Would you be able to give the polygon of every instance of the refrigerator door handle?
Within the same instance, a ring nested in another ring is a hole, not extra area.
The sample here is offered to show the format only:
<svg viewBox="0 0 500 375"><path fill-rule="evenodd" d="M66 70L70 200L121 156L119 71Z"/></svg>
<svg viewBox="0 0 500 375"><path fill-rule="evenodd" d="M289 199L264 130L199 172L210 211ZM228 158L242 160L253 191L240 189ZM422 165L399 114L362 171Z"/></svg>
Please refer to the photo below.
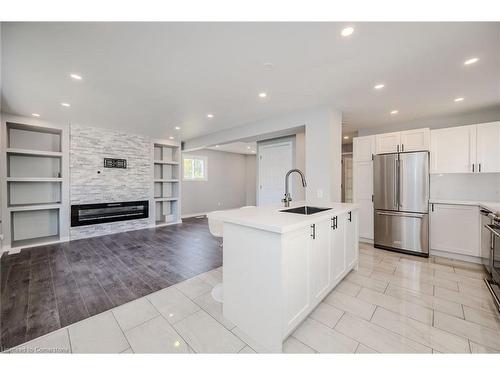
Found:
<svg viewBox="0 0 500 375"><path fill-rule="evenodd" d="M394 162L394 203L397 208L398 206L398 162L397 158Z"/></svg>
<svg viewBox="0 0 500 375"><path fill-rule="evenodd" d="M403 184L401 180L401 179L403 175L403 161L399 159L398 160L398 180L399 184L398 189L398 201L399 209L402 209L403 207L402 203L403 201L403 192L404 194L403 188Z"/></svg>
<svg viewBox="0 0 500 375"><path fill-rule="evenodd" d="M411 213L392 212L376 211L376 212L377 215L388 216L411 217L409 218L423 218L424 216L424 214Z"/></svg>

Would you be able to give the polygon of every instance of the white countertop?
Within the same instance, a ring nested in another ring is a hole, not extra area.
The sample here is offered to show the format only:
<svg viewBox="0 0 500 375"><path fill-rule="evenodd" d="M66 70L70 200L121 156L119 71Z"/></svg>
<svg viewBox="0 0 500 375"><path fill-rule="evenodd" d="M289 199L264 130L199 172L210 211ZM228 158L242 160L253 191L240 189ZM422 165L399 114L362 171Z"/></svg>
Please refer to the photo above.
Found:
<svg viewBox="0 0 500 375"><path fill-rule="evenodd" d="M332 202L327 204L313 204L302 201L300 202L290 202L290 208L307 205L324 208L331 208L328 210L309 215L279 212L282 210L287 209L281 205L273 205L258 207L220 211L209 213L208 216L212 216L224 222L237 224L267 231L279 233L285 233L306 226L315 222L320 219L342 214L358 208L358 204Z"/></svg>
<svg viewBox="0 0 500 375"><path fill-rule="evenodd" d="M500 215L500 202L477 201L461 200L457 200L437 199L432 198L428 201L431 203L440 204L463 205L469 205L478 206L491 211L497 215Z"/></svg>

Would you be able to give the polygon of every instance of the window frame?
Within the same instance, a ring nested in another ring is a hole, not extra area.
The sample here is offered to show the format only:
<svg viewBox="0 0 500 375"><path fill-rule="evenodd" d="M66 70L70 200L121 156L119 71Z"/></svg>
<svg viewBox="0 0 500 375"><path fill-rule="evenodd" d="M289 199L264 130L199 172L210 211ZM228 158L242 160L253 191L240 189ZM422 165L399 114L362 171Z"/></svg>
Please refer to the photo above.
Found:
<svg viewBox="0 0 500 375"><path fill-rule="evenodd" d="M182 177L183 181L208 181L208 157L203 155L186 154L182 154ZM194 178L186 177L184 165L185 161L185 159L197 160L201 160L203 162L203 166L204 176L201 178L199 178L193 177Z"/></svg>

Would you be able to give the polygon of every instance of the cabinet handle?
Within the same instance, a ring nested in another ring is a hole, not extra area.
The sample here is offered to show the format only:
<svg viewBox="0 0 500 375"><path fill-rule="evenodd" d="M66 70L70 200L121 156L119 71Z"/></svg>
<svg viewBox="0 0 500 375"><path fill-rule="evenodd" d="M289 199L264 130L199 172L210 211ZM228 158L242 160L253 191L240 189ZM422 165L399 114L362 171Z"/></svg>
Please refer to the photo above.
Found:
<svg viewBox="0 0 500 375"><path fill-rule="evenodd" d="M352 213L353 212L349 211L349 215L348 220L350 222L352 222Z"/></svg>
<svg viewBox="0 0 500 375"><path fill-rule="evenodd" d="M404 152L404 144L402 144L401 147L401 151Z"/></svg>
<svg viewBox="0 0 500 375"><path fill-rule="evenodd" d="M331 229L335 229L335 217L332 217L331 220Z"/></svg>
<svg viewBox="0 0 500 375"><path fill-rule="evenodd" d="M474 164L472 164L472 172L474 172Z"/></svg>
<svg viewBox="0 0 500 375"><path fill-rule="evenodd" d="M314 240L316 238L315 227L317 226L314 224L311 225L312 231L311 236Z"/></svg>
<svg viewBox="0 0 500 375"><path fill-rule="evenodd" d="M481 172L481 163L479 163L478 166L479 168L479 172Z"/></svg>
<svg viewBox="0 0 500 375"><path fill-rule="evenodd" d="M434 203L431 203L431 211L434 212Z"/></svg>
<svg viewBox="0 0 500 375"><path fill-rule="evenodd" d="M399 152L399 145L397 145L397 152Z"/></svg>

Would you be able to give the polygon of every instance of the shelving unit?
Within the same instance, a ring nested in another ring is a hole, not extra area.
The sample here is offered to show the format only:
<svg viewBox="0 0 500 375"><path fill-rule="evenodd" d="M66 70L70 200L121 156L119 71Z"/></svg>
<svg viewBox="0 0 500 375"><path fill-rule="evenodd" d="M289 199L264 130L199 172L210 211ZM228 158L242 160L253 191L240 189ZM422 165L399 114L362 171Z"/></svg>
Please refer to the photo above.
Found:
<svg viewBox="0 0 500 375"><path fill-rule="evenodd" d="M152 147L153 151L153 179L154 213L155 223L157 226L174 224L181 222L180 199L181 194L180 181L180 174L181 148L179 142L165 141L154 141Z"/></svg>
<svg viewBox="0 0 500 375"><path fill-rule="evenodd" d="M69 173L67 157L68 137L67 130L62 127L57 127L38 121L8 116L2 124L2 190L2 218L5 241L4 247L11 250L48 243L56 242L68 239L67 210L68 205L67 182Z"/></svg>

